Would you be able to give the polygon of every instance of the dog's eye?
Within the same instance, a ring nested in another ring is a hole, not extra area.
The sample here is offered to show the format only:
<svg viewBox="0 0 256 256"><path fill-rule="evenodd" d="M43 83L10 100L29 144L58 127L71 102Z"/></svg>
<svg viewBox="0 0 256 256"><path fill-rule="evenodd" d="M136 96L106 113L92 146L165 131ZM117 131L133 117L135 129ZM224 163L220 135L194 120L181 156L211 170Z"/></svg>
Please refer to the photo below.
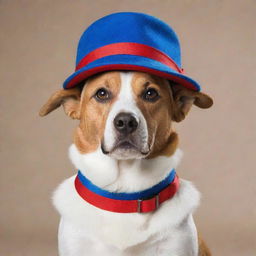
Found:
<svg viewBox="0 0 256 256"><path fill-rule="evenodd" d="M110 94L105 88L101 88L99 89L98 89L95 95L96 100L101 101L99 102L103 102L109 99L110 98Z"/></svg>
<svg viewBox="0 0 256 256"><path fill-rule="evenodd" d="M158 93L155 89L151 88L149 88L145 90L142 96L142 97L144 100L153 102L157 100L160 97Z"/></svg>

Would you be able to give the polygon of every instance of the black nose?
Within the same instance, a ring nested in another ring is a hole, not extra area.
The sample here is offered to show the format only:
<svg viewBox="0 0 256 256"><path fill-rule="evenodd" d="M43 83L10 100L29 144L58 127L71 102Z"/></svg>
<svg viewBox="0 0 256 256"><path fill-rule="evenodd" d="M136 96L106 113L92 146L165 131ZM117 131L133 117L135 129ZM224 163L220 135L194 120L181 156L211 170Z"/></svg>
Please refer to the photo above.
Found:
<svg viewBox="0 0 256 256"><path fill-rule="evenodd" d="M135 117L130 113L124 113L122 112L117 115L114 120L114 125L116 129L117 130L121 133L125 135L127 135L133 132L137 129L138 125L138 123Z"/></svg>

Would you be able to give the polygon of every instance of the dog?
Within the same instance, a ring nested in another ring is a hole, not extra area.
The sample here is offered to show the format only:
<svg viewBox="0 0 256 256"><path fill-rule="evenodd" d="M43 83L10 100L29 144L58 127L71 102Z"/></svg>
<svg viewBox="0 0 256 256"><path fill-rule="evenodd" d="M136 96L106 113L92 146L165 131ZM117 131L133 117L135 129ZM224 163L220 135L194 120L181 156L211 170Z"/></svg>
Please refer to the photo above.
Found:
<svg viewBox="0 0 256 256"><path fill-rule="evenodd" d="M122 70L111 70L97 73L84 80L77 86L67 90L61 89L54 93L40 110L40 116L44 116L62 105L65 112L70 118L80 120L74 132L73 143L69 149L69 157L82 176L93 186L113 194L124 193L135 193L139 191L144 191L162 182L171 171L177 167L182 157L182 152L178 145L178 135L173 126L173 122L181 122L187 115L193 104L200 108L210 108L213 103L211 97L201 92L186 88L180 84L159 76L140 71ZM163 202L155 200L156 204L154 211L141 212L139 200L137 212L113 212L96 206L102 202L88 202L82 196L76 186L77 175L73 175L58 186L53 195L53 203L61 217L58 236L59 246L59 255L64 256L100 255L123 256L157 256L211 256L210 251L198 234L193 218L193 214L200 202L200 194L192 183L176 176L177 186L171 197Z"/></svg>

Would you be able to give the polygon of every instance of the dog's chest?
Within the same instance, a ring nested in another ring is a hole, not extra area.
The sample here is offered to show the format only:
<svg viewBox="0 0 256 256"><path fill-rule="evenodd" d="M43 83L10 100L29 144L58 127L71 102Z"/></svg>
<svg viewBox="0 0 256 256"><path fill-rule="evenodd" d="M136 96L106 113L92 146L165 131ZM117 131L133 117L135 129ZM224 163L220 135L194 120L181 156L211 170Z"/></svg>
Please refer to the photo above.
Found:
<svg viewBox="0 0 256 256"><path fill-rule="evenodd" d="M123 214L104 211L93 206L84 201L77 193L74 188L74 181L75 175L65 181L59 186L54 195L54 203L62 218L59 235L61 248L70 246L69 250L73 250L76 247L83 247L76 250L80 252L84 250L93 250L92 254L84 254L88 255L102 255L103 251L107 255L108 250L110 255L152 255L165 255L159 253L163 250L173 251L180 250L186 250L186 247L190 247L190 251L196 250L196 231L193 220L191 215L199 200L199 196L197 190L189 182L181 180L180 190L173 199L165 203L155 212L144 214L130 213L132 214ZM79 255L77 254L62 254L65 255ZM189 194L190 199L184 195ZM148 250L147 254L144 253Z"/></svg>
<svg viewBox="0 0 256 256"><path fill-rule="evenodd" d="M62 218L60 225L59 239L60 247L60 255L63 256L79 256L83 255L99 256L103 255L110 256L140 256L144 255L151 256L165 256L170 255L189 256L193 256L197 255L197 243L196 230L192 221L188 218L183 226L178 228L170 228L170 230L151 236L143 242L127 247L121 247L121 244L110 244L94 236L90 233L88 234ZM126 237L121 237L124 242ZM123 231L121 235L123 235Z"/></svg>

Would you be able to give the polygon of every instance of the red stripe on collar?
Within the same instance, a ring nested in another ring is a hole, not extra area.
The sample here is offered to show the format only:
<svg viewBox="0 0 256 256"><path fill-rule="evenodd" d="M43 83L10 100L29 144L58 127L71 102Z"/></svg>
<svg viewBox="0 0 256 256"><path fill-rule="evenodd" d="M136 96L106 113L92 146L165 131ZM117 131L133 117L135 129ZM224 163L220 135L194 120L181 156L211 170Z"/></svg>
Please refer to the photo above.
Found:
<svg viewBox="0 0 256 256"><path fill-rule="evenodd" d="M173 197L177 191L179 187L179 179L177 175L176 175L173 181L159 193L153 197L149 199L139 200L118 200L105 197L100 195L93 192L83 185L76 175L75 182L75 188L78 194L87 202L94 206L104 210L113 212L122 213L144 213L151 212L157 210L160 205L167 200Z"/></svg>

